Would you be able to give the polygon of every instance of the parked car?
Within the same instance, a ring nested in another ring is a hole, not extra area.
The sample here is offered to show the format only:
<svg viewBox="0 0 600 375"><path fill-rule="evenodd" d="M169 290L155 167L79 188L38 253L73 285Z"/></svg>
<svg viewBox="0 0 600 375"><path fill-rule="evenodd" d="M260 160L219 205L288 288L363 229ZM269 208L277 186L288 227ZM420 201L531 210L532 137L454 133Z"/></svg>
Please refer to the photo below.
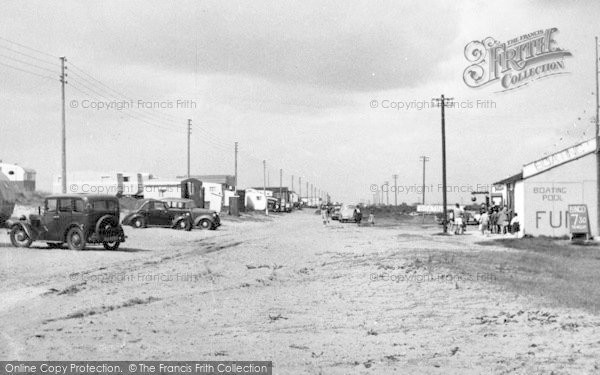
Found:
<svg viewBox="0 0 600 375"><path fill-rule="evenodd" d="M28 247L35 241L45 241L50 247L55 248L61 247L65 242L71 250L83 250L88 243L101 244L108 250L116 250L125 239L124 231L119 222L120 209L118 200L115 196L78 194L79 195L56 195L48 196L44 201L44 208L38 208L38 214L32 214L27 218L23 216L18 220L8 220L8 224L11 243L16 247Z"/></svg>
<svg viewBox="0 0 600 375"><path fill-rule="evenodd" d="M337 206L335 206L332 208L331 219L334 220L339 220L340 218L340 213L341 207Z"/></svg>
<svg viewBox="0 0 600 375"><path fill-rule="evenodd" d="M146 199L141 202L138 208L124 217L122 221L122 225L129 225L134 228L161 227L180 229L188 231L192 229L191 213L188 211L174 210L170 209L164 201L153 199Z"/></svg>
<svg viewBox="0 0 600 375"><path fill-rule="evenodd" d="M214 210L202 208L198 208L193 200L181 198L169 198L163 200L171 210L179 212L182 214L190 213L193 227L198 227L202 229L207 229L214 230L221 225L219 214Z"/></svg>
<svg viewBox="0 0 600 375"><path fill-rule="evenodd" d="M355 205L343 205L340 210L339 219L339 221L343 223L346 222L351 221L355 221L354 215Z"/></svg>

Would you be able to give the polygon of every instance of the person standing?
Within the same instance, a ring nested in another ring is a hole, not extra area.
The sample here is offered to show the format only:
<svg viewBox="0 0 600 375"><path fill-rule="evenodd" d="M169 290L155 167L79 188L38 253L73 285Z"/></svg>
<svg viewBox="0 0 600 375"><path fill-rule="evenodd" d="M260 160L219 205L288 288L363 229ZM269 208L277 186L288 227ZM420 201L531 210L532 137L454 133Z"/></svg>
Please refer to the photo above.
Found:
<svg viewBox="0 0 600 375"><path fill-rule="evenodd" d="M520 230L520 226L519 219L517 213L514 213L513 217L511 220L510 226L511 232L512 233L514 234L515 232L517 235Z"/></svg>
<svg viewBox="0 0 600 375"><path fill-rule="evenodd" d="M487 230L488 230L489 222L490 218L488 213L487 210L483 210L480 216L479 221L480 222L479 227L480 230L482 235L486 234Z"/></svg>
<svg viewBox="0 0 600 375"><path fill-rule="evenodd" d="M490 221L491 233L493 234L497 233L498 214L497 209L495 206L493 209L492 207L492 212L490 217Z"/></svg>
<svg viewBox="0 0 600 375"><path fill-rule="evenodd" d="M327 225L329 222L329 217L327 208L324 206L322 206L321 209L321 214L323 222L323 225Z"/></svg>
<svg viewBox="0 0 600 375"><path fill-rule="evenodd" d="M508 210L506 206L504 206L500 212L498 216L498 222L499 230L500 234L506 234L508 227L509 223L508 214Z"/></svg>
<svg viewBox="0 0 600 375"><path fill-rule="evenodd" d="M375 224L373 211L371 210L369 214L368 221L369 225L374 226Z"/></svg>
<svg viewBox="0 0 600 375"><path fill-rule="evenodd" d="M359 206L357 205L354 210L354 219L357 224L357 226L359 226L361 222L362 218L362 214Z"/></svg>

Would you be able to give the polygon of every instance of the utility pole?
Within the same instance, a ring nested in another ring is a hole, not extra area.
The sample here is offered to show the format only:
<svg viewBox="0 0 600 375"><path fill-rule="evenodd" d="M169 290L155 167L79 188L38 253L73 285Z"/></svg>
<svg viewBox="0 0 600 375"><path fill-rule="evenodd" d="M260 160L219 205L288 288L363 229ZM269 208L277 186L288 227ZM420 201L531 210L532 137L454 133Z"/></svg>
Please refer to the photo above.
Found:
<svg viewBox="0 0 600 375"><path fill-rule="evenodd" d="M280 169L280 185L279 192L280 210L283 209L284 209L283 194L282 189L283 177L283 171L284 170Z"/></svg>
<svg viewBox="0 0 600 375"><path fill-rule="evenodd" d="M187 128L187 178L190 178L190 148L191 128L191 119L188 119Z"/></svg>
<svg viewBox="0 0 600 375"><path fill-rule="evenodd" d="M62 184L62 193L65 194L67 193L67 189L66 154L66 118L65 95L66 76L65 69L66 69L65 64L67 60L65 56L60 57L61 63L61 77L60 77L62 93L62 154L61 158L62 164L61 172Z"/></svg>
<svg viewBox="0 0 600 375"><path fill-rule="evenodd" d="M599 109L600 105L599 90L598 65L599 61L598 56L598 37L595 37L595 72L596 94L596 114L595 118L596 132L596 158L597 180L596 186L597 190L597 203L596 207L597 213L597 234L600 238L600 128Z"/></svg>
<svg viewBox="0 0 600 375"><path fill-rule="evenodd" d="M294 177L292 174L291 179L291 191L294 191Z"/></svg>
<svg viewBox="0 0 600 375"><path fill-rule="evenodd" d="M307 205L308 207L309 203L309 183L310 182L306 181L306 190L307 198L306 196Z"/></svg>
<svg viewBox="0 0 600 375"><path fill-rule="evenodd" d="M385 181L385 186L387 187L386 192L386 205L389 205L389 181Z"/></svg>
<svg viewBox="0 0 600 375"><path fill-rule="evenodd" d="M268 201L266 193L266 160L263 160L263 191L265 202L265 213L268 217Z"/></svg>
<svg viewBox="0 0 600 375"><path fill-rule="evenodd" d="M426 162L427 162L431 159L430 158L426 156L420 156L419 161L420 159L423 163L423 167L422 184L422 203L424 206L425 202L425 180Z"/></svg>
<svg viewBox="0 0 600 375"><path fill-rule="evenodd" d="M235 177L234 178L234 192L237 191L238 181L238 142L235 142L234 145L235 149L234 168Z"/></svg>
<svg viewBox="0 0 600 375"><path fill-rule="evenodd" d="M394 181L394 187L395 189L394 194L395 198L394 203L395 201L395 206L399 205L398 204L397 199L397 181L398 175L396 174L393 175Z"/></svg>
<svg viewBox="0 0 600 375"><path fill-rule="evenodd" d="M302 195L301 196L302 181L301 183L302 179L300 175L298 178L299 179L298 183L299 189L298 196L300 200L300 204L301 203Z"/></svg>
<svg viewBox="0 0 600 375"><path fill-rule="evenodd" d="M312 183L311 182L310 196L310 200L311 206L314 202L313 197L314 188Z"/></svg>
<svg viewBox="0 0 600 375"><path fill-rule="evenodd" d="M433 100L437 102L441 107L441 124L442 146L442 166L443 174L442 178L443 196L443 233L446 234L447 232L447 192L446 169L446 155L445 132L445 105L446 100L453 100L453 98L445 98L442 93L441 98L434 98Z"/></svg>

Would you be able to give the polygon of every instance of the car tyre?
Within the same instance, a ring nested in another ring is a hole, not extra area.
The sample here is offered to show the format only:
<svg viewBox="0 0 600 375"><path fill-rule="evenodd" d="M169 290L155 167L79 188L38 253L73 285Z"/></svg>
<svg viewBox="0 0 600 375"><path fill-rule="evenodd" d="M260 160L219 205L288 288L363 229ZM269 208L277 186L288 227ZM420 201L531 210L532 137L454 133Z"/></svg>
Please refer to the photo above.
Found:
<svg viewBox="0 0 600 375"><path fill-rule="evenodd" d="M202 219L199 223L199 227L204 230L209 229L212 227L212 223L207 219Z"/></svg>
<svg viewBox="0 0 600 375"><path fill-rule="evenodd" d="M117 241L113 242L103 242L103 247L107 250L116 250L118 249L120 245L120 241Z"/></svg>
<svg viewBox="0 0 600 375"><path fill-rule="evenodd" d="M143 218L138 218L140 217L136 218L135 218L132 223L132 227L137 229L144 228L145 226L145 222Z"/></svg>
<svg viewBox="0 0 600 375"><path fill-rule="evenodd" d="M31 245L33 241L32 239L23 228L19 226L16 226L11 229L10 234L10 238L11 242L14 247L22 247L27 248Z"/></svg>
<svg viewBox="0 0 600 375"><path fill-rule="evenodd" d="M176 224L175 228L180 230L191 231L192 227L192 225L190 221L185 219L180 219Z"/></svg>
<svg viewBox="0 0 600 375"><path fill-rule="evenodd" d="M85 247L85 237L83 231L78 227L73 227L68 231L66 240L68 245L69 249L74 250L83 250Z"/></svg>

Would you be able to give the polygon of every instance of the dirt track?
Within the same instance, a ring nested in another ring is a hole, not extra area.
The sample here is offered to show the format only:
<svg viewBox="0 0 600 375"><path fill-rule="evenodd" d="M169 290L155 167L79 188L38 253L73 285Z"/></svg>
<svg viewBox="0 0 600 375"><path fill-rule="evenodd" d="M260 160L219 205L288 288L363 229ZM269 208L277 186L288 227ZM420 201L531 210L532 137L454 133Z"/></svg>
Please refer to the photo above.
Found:
<svg viewBox="0 0 600 375"><path fill-rule="evenodd" d="M184 232L162 229L126 230L129 239L118 252L95 249L79 252L41 248L12 249L5 234L0 243L0 331L0 355L2 359L74 359L273 360L275 374L326 373L550 373L591 373L600 371L600 318L580 311L544 308L542 301L503 290L488 279L494 275L458 275L445 267L437 252L444 250L481 251L473 235L458 237L433 236L436 230L408 226L371 228L336 223L324 228L317 215L305 211L257 221L227 222L219 230ZM510 251L487 246L484 251Z"/></svg>

